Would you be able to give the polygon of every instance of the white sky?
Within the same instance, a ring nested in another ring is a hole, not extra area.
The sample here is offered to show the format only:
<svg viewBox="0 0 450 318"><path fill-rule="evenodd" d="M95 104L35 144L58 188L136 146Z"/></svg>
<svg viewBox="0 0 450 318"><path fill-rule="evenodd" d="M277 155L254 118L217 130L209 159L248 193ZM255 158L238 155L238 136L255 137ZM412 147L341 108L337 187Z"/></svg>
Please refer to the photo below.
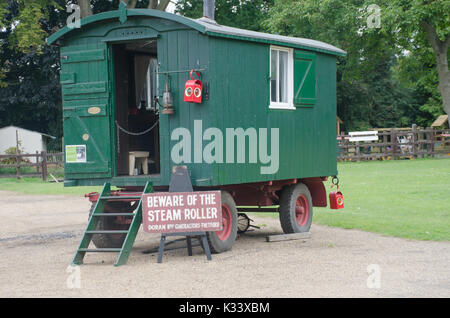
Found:
<svg viewBox="0 0 450 318"><path fill-rule="evenodd" d="M177 2L176 0L172 0L169 4L166 10L166 12L174 13L175 7L175 3Z"/></svg>

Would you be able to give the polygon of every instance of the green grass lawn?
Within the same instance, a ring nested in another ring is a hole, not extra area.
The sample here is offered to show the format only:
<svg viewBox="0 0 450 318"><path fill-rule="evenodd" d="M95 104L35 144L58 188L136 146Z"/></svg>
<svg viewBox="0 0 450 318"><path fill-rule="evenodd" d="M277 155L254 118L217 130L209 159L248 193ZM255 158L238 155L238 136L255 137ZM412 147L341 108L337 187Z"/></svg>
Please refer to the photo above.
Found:
<svg viewBox="0 0 450 318"><path fill-rule="evenodd" d="M314 223L351 229L359 229L398 237L425 240L450 241L450 159L417 159L410 160L358 162L347 162L338 164L340 183L340 189L343 193L345 208L340 210L332 210L328 208L314 208ZM93 191L100 191L102 187L63 187L63 184L44 182L38 178L26 178L21 180L0 178L0 190L13 191L28 194L48 194L81 195ZM326 186L328 192L330 189L331 181L327 181Z"/></svg>
<svg viewBox="0 0 450 318"><path fill-rule="evenodd" d="M47 170L48 174L52 174L55 178L64 178L64 168L53 165L49 165ZM13 176L17 174L17 171L15 167L0 167L0 175L9 175ZM22 167L20 171L22 175L31 174L37 174L36 168L34 167ZM41 169L39 173L42 173Z"/></svg>
<svg viewBox="0 0 450 318"><path fill-rule="evenodd" d="M353 162L338 163L340 183L340 189L344 196L344 209L338 210L332 210L328 208L314 208L314 223L351 229L358 229L400 237L425 240L450 241L450 159L416 159L412 160ZM332 182L327 182L328 192Z"/></svg>
<svg viewBox="0 0 450 318"><path fill-rule="evenodd" d="M344 195L344 209L334 210L327 208L314 208L313 223L349 229L356 229L404 238L424 240L450 241L450 159L415 159L408 160L357 162L346 162L338 163L339 178L340 180L339 189ZM251 213L257 215L269 215L278 219L278 213ZM336 188L331 189L331 178L325 184L328 193Z"/></svg>
<svg viewBox="0 0 450 318"><path fill-rule="evenodd" d="M64 187L63 182L58 183L54 182L45 182L40 178L22 178L20 181L15 178L0 178L0 190L11 191L25 194L40 195L69 195L82 196L87 193L95 191L100 192L103 187ZM51 180L50 176L47 180Z"/></svg>

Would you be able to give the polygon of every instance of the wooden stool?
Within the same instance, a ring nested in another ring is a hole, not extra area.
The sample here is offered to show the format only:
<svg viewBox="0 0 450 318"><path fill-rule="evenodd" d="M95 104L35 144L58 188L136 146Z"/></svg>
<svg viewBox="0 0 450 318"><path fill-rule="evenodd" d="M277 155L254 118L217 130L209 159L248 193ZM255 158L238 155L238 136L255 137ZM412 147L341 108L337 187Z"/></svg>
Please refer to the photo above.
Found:
<svg viewBox="0 0 450 318"><path fill-rule="evenodd" d="M129 152L129 174L130 176L134 175L134 171L135 167L139 169L142 166L144 176L148 174L148 162L149 152L141 151L131 151L133 152Z"/></svg>

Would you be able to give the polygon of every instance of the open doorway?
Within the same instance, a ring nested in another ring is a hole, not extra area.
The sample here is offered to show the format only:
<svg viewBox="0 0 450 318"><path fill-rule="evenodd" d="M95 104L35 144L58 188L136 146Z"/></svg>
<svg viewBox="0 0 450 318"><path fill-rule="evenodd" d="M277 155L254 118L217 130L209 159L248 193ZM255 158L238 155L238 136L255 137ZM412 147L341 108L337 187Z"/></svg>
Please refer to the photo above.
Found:
<svg viewBox="0 0 450 318"><path fill-rule="evenodd" d="M160 174L159 129L159 114L156 99L158 89L157 66L157 39L151 39L129 43L113 44L115 86L116 140L117 176L130 175Z"/></svg>

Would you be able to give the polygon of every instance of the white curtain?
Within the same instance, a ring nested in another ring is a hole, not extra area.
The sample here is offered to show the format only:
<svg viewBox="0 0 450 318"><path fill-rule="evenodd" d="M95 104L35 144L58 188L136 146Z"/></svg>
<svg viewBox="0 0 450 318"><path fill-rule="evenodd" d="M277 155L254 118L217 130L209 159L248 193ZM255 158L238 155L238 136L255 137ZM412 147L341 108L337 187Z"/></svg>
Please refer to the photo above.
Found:
<svg viewBox="0 0 450 318"><path fill-rule="evenodd" d="M141 103L141 97L143 96L145 84L151 56L143 55L135 55L134 72L135 70L135 89L136 107L139 108Z"/></svg>

